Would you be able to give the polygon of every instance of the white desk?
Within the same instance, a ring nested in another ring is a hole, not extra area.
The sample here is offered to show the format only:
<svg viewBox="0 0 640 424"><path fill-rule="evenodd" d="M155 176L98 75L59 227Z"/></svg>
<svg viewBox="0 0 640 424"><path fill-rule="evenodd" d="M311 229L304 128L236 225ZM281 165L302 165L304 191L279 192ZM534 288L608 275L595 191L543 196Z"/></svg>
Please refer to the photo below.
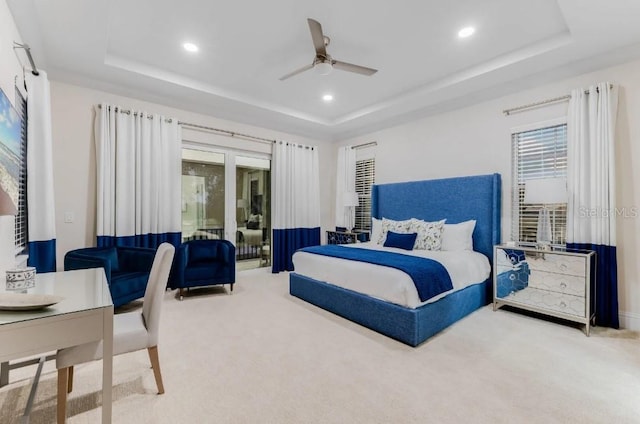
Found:
<svg viewBox="0 0 640 424"><path fill-rule="evenodd" d="M5 362L103 339L102 423L111 423L112 401L113 304L103 268L70 271L37 274L35 287L26 290L30 293L49 294L65 297L60 303L40 311L30 312L0 311L0 362ZM4 280L2 280L1 292L5 290Z"/></svg>

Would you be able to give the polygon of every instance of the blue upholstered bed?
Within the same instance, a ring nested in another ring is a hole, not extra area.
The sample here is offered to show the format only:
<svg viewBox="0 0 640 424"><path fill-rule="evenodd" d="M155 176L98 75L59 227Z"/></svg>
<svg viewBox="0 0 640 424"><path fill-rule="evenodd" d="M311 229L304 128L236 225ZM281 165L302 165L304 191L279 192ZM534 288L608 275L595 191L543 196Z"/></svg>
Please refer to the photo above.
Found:
<svg viewBox="0 0 640 424"><path fill-rule="evenodd" d="M414 309L387 302L293 272L290 275L290 294L343 317L412 346L416 346L435 334L489 302L492 295L491 276L483 284L476 284L454 292L436 301ZM456 223L476 219L476 224L473 236L474 250L483 254L491 261L494 244L500 243L501 179L499 174L375 185L372 190L372 215L377 218L400 220L415 218L431 221L447 219L447 223Z"/></svg>

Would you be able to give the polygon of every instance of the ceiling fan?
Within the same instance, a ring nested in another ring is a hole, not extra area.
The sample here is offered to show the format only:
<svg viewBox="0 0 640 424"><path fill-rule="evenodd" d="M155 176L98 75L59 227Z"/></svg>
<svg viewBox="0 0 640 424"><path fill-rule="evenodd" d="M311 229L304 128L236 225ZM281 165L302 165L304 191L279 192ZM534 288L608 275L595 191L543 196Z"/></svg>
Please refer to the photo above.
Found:
<svg viewBox="0 0 640 424"><path fill-rule="evenodd" d="M334 59L327 53L326 48L330 43L330 37L323 35L321 24L312 18L307 19L316 54L312 63L283 76L279 79L282 81L303 72L313 68L321 75L328 75L334 67L339 70L347 71L369 76L375 74L378 70L340 61Z"/></svg>

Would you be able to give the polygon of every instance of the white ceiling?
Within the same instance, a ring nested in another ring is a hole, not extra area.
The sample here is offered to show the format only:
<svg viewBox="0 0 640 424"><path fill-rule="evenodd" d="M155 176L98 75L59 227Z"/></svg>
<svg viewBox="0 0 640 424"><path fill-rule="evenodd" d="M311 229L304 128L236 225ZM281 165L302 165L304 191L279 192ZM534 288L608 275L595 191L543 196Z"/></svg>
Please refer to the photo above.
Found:
<svg viewBox="0 0 640 424"><path fill-rule="evenodd" d="M416 117L470 104L565 76L640 57L640 1L634 0L386 0L272 0L268 1L142 0L7 0L24 42L30 44L37 65L48 71L51 79L71 82L210 115L325 140L334 140L368 132ZM336 59L378 69L378 73L370 77L335 70L325 77L309 71L281 82L278 78L313 61L314 53L306 18L316 18L332 41L327 50ZM470 25L476 28L475 35L467 39L457 38L458 29ZM188 40L200 46L200 53L188 54L181 45ZM335 100L329 105L320 100L323 93L333 93Z"/></svg>

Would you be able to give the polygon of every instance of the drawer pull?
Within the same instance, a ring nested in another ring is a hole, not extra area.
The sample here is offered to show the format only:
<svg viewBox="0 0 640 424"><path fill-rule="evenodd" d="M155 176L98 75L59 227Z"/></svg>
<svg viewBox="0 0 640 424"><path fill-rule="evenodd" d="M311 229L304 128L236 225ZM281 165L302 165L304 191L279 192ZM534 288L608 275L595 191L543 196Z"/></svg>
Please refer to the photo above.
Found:
<svg viewBox="0 0 640 424"><path fill-rule="evenodd" d="M566 283L562 282L560 284L560 288L562 289L566 289L567 286Z"/></svg>
<svg viewBox="0 0 640 424"><path fill-rule="evenodd" d="M565 302L563 301L561 301L560 306L560 307L565 308L567 306Z"/></svg>
<svg viewBox="0 0 640 424"><path fill-rule="evenodd" d="M567 265L563 263L564 264L560 264L560 268L563 272L564 271L567 269Z"/></svg>

